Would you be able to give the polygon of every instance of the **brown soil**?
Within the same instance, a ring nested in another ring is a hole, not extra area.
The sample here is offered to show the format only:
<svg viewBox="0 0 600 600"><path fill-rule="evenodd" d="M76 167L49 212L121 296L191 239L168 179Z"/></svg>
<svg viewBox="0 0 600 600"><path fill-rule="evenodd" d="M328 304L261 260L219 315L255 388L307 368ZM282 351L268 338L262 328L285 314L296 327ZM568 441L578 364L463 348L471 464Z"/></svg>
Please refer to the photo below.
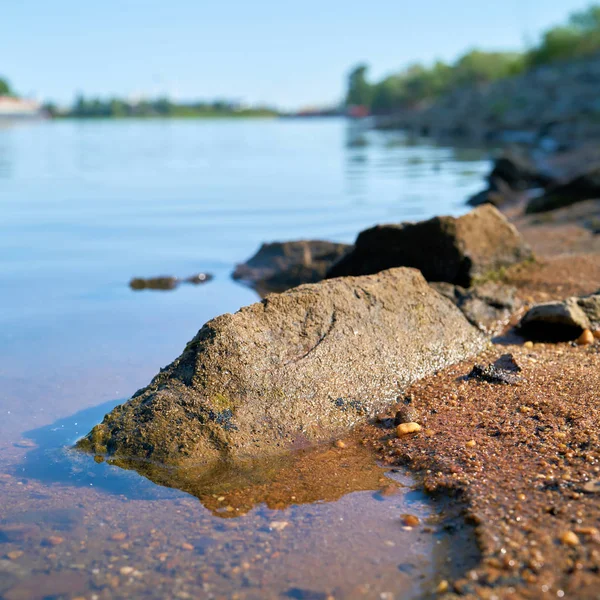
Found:
<svg viewBox="0 0 600 600"><path fill-rule="evenodd" d="M419 382L410 388L411 405L420 415L421 432L398 438L389 421L365 427L359 433L375 447L387 464L406 464L421 475L425 489L432 494L454 495L462 502L466 519L474 524L481 555L480 565L448 585L447 598L454 594L471 598L526 598L559 597L583 599L600 597L600 491L590 492L591 482L600 478L600 406L597 399L600 386L600 339L588 347L568 343L524 345L524 340L514 335L496 339L495 345L475 362L487 363L510 351L522 369L520 381L516 385L492 384L464 378L474 364L469 360ZM572 220L566 210L547 223L536 222L531 218L513 217L537 255L537 262L509 270L504 279L517 287L522 298L528 303L593 292L600 288L600 236L594 236L577 222L579 208L574 210ZM462 552L458 543L455 552Z"/></svg>

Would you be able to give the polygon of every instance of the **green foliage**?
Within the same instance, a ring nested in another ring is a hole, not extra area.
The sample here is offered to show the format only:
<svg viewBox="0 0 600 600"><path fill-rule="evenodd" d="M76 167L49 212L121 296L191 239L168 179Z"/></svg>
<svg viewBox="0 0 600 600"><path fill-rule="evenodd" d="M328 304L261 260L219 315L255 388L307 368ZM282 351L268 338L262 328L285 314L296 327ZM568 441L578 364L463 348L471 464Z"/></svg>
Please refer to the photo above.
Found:
<svg viewBox="0 0 600 600"><path fill-rule="evenodd" d="M273 116L277 114L275 110L265 107L255 107L247 108L241 107L234 103L221 100L216 100L212 102L200 102L185 104L174 103L167 98L161 98L150 100L142 100L134 102L116 98L104 100L97 98L86 98L79 94L70 110L60 116L79 118L124 118L128 117L149 118L171 117L182 118L207 117L228 117Z"/></svg>
<svg viewBox="0 0 600 600"><path fill-rule="evenodd" d="M526 53L506 52L487 52L475 49L464 54L452 66L438 61L431 67L415 64L376 83L369 83L366 78L368 67L362 64L354 68L349 75L346 105L362 105L368 108L375 114L383 114L416 106L421 103L434 99L459 87L485 84L522 73L530 68L560 60L576 58L600 51L600 5L592 5L586 10L572 14L566 25L557 26L545 32L538 45Z"/></svg>
<svg viewBox="0 0 600 600"><path fill-rule="evenodd" d="M0 78L0 96L7 95L12 95L12 93L10 85L6 79Z"/></svg>

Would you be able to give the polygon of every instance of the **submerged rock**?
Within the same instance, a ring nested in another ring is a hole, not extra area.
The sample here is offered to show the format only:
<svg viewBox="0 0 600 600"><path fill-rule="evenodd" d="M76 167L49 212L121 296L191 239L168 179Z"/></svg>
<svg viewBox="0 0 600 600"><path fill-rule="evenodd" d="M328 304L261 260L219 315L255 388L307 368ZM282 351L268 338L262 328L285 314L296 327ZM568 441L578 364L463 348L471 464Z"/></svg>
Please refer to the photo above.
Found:
<svg viewBox="0 0 600 600"><path fill-rule="evenodd" d="M305 283L316 283L324 278L328 268L348 251L350 245L317 240L301 240L295 241L266 243L262 245L255 255L245 263L237 265L232 277L237 280L241 280L249 284L257 290L261 296L274 292L281 292Z"/></svg>
<svg viewBox="0 0 600 600"><path fill-rule="evenodd" d="M483 205L458 218L446 216L415 223L380 225L361 232L356 241L355 248L331 267L327 274L329 278L341 276L372 274L391 267L405 266L420 269L428 281L443 281L466 287L471 286L476 280L487 277L510 265L532 258L532 251L512 224L492 205Z"/></svg>
<svg viewBox="0 0 600 600"><path fill-rule="evenodd" d="M268 296L264 301L209 321L186 347L183 353L126 403L117 407L77 445L95 454L142 458L165 463L179 463L185 460L272 453L334 436L395 402L396 395L417 379L481 351L488 343L453 304L433 290L416 269L393 269L372 276L329 280Z"/></svg>
<svg viewBox="0 0 600 600"><path fill-rule="evenodd" d="M517 374L522 370L516 362L511 354L504 354L492 364L486 366L477 364L475 365L466 377L467 380L474 379L494 384L504 384L513 385L519 382L521 378Z"/></svg>
<svg viewBox="0 0 600 600"><path fill-rule="evenodd" d="M469 321L483 331L489 334L496 334L507 323L514 312L519 308L521 304L517 297L516 288L497 282L489 281L469 288L465 288L442 282L431 282L432 287L450 299L458 306Z"/></svg>
<svg viewBox="0 0 600 600"><path fill-rule="evenodd" d="M132 278L129 284L130 288L136 291L148 289L157 290L164 290L166 291L175 289L180 283L188 283L196 285L208 282L214 278L210 273L199 273L183 279L183 280L173 276L161 276L150 278Z"/></svg>
<svg viewBox="0 0 600 600"><path fill-rule="evenodd" d="M520 323L520 330L529 337L536 339L552 341L567 340L575 340L586 330L594 330L600 327L600 290L594 294L581 297L570 297L563 301L549 302L535 305L524 315Z"/></svg>

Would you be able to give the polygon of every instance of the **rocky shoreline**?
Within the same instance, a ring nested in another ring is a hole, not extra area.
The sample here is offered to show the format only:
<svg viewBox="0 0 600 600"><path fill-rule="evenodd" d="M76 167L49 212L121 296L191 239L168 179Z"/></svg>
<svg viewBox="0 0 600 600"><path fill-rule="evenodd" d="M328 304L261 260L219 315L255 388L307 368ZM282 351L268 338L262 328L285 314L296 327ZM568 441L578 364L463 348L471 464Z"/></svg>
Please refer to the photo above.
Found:
<svg viewBox="0 0 600 600"><path fill-rule="evenodd" d="M600 415L596 400L600 379L600 238L588 224L599 215L594 186L558 206L553 199L544 219L527 207L545 197L557 198L557 191L586 175L551 179L539 177L513 163L496 164L493 189L480 198L485 205L458 219L441 217L423 223L386 226L363 232L353 247L327 247L325 241L267 245L237 274L262 290L275 280L280 292L305 277L321 282L270 295L260 303L209 322L176 360L127 403L112 412L78 444L80 448L115 462L141 459L172 464L282 451L349 434L348 443L371 445L386 465L408 465L421 479L427 493L456 496L464 508L464 518L474 526L482 559L458 580L441 580L435 593L474 598L538 598L546 593L558 597L596 598L600 582ZM543 182L545 192L532 198L529 190ZM502 215L490 203L502 207Z"/></svg>

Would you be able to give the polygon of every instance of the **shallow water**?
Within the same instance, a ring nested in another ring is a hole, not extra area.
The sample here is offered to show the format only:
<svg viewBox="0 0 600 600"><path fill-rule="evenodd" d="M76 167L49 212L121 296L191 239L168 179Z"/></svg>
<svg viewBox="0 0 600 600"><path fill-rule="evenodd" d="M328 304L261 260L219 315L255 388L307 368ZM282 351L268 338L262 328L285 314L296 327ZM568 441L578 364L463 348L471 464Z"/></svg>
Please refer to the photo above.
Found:
<svg viewBox="0 0 600 600"><path fill-rule="evenodd" d="M404 474L384 472L369 458L322 447L302 460L305 468L336 485L299 487L290 474L302 470L279 465L249 469L245 476L251 486L243 493L202 488L178 480L177 486L194 494L158 486L138 474L70 453L65 448L175 357L206 320L257 300L255 293L228 278L234 264L249 257L263 241L318 237L351 243L358 231L372 224L464 212L464 199L479 188L488 164L478 153L408 143L400 134L351 132L342 120L310 121L153 121L32 123L0 128L0 281L0 415L0 596L10 599L41 597L36 589L50 590L54 596L111 597L267 597L406 598L431 584L447 553L443 534L403 530L398 514L411 511L425 520L439 510L413 491L381 495L390 477L409 483ZM132 291L127 285L132 276L191 275L202 270L216 275L214 280L199 286L182 286L173 291ZM337 464L354 464L354 478L333 477ZM219 506L222 495L232 503ZM162 474L153 479L168 484Z"/></svg>

